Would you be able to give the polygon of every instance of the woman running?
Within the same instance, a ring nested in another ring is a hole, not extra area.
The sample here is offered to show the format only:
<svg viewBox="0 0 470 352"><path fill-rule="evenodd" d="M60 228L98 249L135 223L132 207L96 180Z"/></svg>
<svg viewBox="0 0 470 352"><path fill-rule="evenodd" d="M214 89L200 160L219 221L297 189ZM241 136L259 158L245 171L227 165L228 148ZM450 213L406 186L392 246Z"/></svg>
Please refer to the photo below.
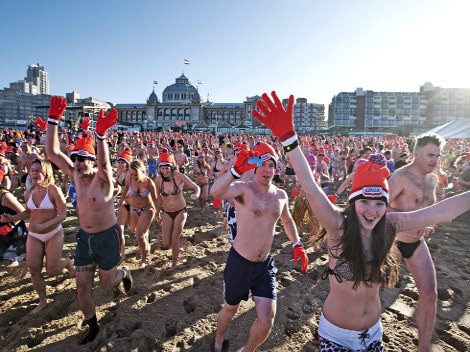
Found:
<svg viewBox="0 0 470 352"><path fill-rule="evenodd" d="M449 198L432 206L417 211L386 214L389 193L387 179L389 172L386 166L379 165L371 161L367 161L357 167L347 207L343 213L331 203L314 180L304 156L300 150L293 125L293 95L289 99L286 112L276 95L273 91L274 104L267 94L263 94L264 103L259 100L257 104L264 116L254 110L253 115L270 128L274 135L280 138L289 156L300 183L305 191L312 210L325 229L317 236L318 241L326 237L328 242L329 264L322 276L324 279L329 278L330 290L325 302L318 329L320 345L320 351L344 350L365 351L382 351L381 304L379 294L380 288L384 285L392 285L397 281L398 269L392 251L396 232L415 230L434 224L448 221L470 209L470 192Z"/></svg>
<svg viewBox="0 0 470 352"><path fill-rule="evenodd" d="M129 203L130 207L130 224L135 223L135 232L141 256L141 261L138 269L144 269L147 264L147 257L150 253L150 246L148 234L149 228L155 214L155 207L157 196L154 182L150 178L146 176L146 169L142 161L138 160L133 160L130 165L130 175L126 180L125 186L119 204L122 208L125 199L130 195Z"/></svg>
<svg viewBox="0 0 470 352"><path fill-rule="evenodd" d="M201 151L196 159L193 169L193 176L196 180L196 184L200 187L201 190L199 200L199 204L202 210L208 207L207 201L208 193L208 172L210 171L210 167L205 160L204 155Z"/></svg>
<svg viewBox="0 0 470 352"><path fill-rule="evenodd" d="M194 191L190 198L193 202L200 197L200 188L182 173L175 171L176 164L172 156L167 153L161 153L159 161L159 174L156 180L157 194L158 198L156 203L157 213L157 221L162 227L162 234L163 244L166 249L172 248L172 262L171 269L176 266L180 249L179 246L180 237L187 217L186 202L183 196L182 187L184 185ZM159 212L163 206L163 215Z"/></svg>
<svg viewBox="0 0 470 352"><path fill-rule="evenodd" d="M31 165L29 176L33 186L25 192L26 210L15 215L4 214L1 221L14 222L30 218L28 238L26 247L27 257L27 262L31 275L33 285L39 296L39 305L30 312L35 315L47 306L46 284L41 273L44 256L46 257L46 271L49 276L60 274L65 267L69 271L70 277L75 277L75 269L70 259L61 259L64 239L64 234L61 223L66 219L66 202L60 187L54 186L53 171L51 163L36 158Z"/></svg>
<svg viewBox="0 0 470 352"><path fill-rule="evenodd" d="M126 180L130 175L130 164L132 160L132 154L130 149L126 148L118 155L117 160L117 169L116 176L117 192L115 196L120 192L120 190L125 188ZM125 240L124 229L126 222L129 222L132 234L135 234L136 228L136 224L131 222L130 221L129 213L130 215L129 195L127 198L123 200L123 204L118 207L117 219L117 223L121 228L122 237L121 256L121 263L125 258Z"/></svg>
<svg viewBox="0 0 470 352"><path fill-rule="evenodd" d="M214 149L215 154L215 158L211 163L210 175L210 179L214 181L221 175L221 172L226 162L223 156L222 150L219 147ZM216 219L223 219L223 210L222 203L220 199L214 198L213 204L216 211Z"/></svg>

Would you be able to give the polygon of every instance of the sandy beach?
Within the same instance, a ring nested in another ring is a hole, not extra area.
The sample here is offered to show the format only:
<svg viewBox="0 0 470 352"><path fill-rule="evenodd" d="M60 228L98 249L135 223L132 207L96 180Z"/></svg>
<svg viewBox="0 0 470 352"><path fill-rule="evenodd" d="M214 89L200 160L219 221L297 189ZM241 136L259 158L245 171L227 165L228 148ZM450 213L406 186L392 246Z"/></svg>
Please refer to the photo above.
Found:
<svg viewBox="0 0 470 352"><path fill-rule="evenodd" d="M152 247L149 266L144 270L136 270L139 263L137 241L126 232L126 262L133 270L135 289L132 295L126 297L123 292L117 297L100 289L96 276L94 292L98 318L101 329L95 341L84 346L76 345L85 328L81 327L83 316L78 307L75 281L66 273L46 280L50 303L40 314L33 316L28 314L39 302L28 275L19 281L4 271L0 272L1 299L0 328L0 350L8 351L210 351L215 334L217 313L223 303L222 280L226 257L230 246L220 220L215 220L213 208L202 211L188 201L189 216L182 237L182 250L177 268L171 272L170 251L161 249L161 228L154 222L151 227L150 236ZM259 351L318 351L316 332L323 302L328 294L329 284L320 277L327 260L327 252L314 253L312 247L308 249L310 262L308 274L300 273L300 265L293 263L291 246L279 222L272 250L278 269L278 293L277 314L274 327L268 340L260 347ZM439 299L432 352L470 351L470 257L467 252L470 247L470 212L449 223L441 225L426 239L436 266ZM383 306L382 319L386 351L415 351L417 346L417 330L414 315L418 294L410 274L403 263L400 269L400 287L383 289L381 295ZM238 351L247 339L250 326L255 318L254 305L252 299L243 303L229 330L227 351ZM73 257L78 221L73 210L64 223L65 233L64 256Z"/></svg>

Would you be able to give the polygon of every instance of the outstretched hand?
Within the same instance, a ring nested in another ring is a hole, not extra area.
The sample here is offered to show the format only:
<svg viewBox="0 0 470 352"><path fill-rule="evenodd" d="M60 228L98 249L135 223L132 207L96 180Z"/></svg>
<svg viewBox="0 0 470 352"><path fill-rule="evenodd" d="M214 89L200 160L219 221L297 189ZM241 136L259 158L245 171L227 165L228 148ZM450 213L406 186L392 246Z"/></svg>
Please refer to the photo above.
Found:
<svg viewBox="0 0 470 352"><path fill-rule="evenodd" d="M289 98L286 111L284 108L275 91L271 93L274 103L266 93L263 93L262 98L256 104L262 114L256 110L252 110L252 115L272 131L275 136L279 138L282 142L295 135L293 120L293 111L294 97L292 94Z"/></svg>
<svg viewBox="0 0 470 352"><path fill-rule="evenodd" d="M38 116L34 121L40 129L41 131L45 131L47 128L47 120L45 121L43 121L41 117Z"/></svg>
<svg viewBox="0 0 470 352"><path fill-rule="evenodd" d="M104 116L104 112L101 108L98 119L96 123L96 132L100 137L104 137L108 129L113 126L117 123L118 111L114 108L110 110L106 116Z"/></svg>
<svg viewBox="0 0 470 352"><path fill-rule="evenodd" d="M307 272L308 264L309 261L308 258L307 254L303 246L304 245L299 244L294 247L294 262L297 263L299 258L300 258L302 262L301 265L301 271L303 271Z"/></svg>
<svg viewBox="0 0 470 352"><path fill-rule="evenodd" d="M49 116L50 119L58 121L62 116L67 106L67 103L65 98L60 96L53 96L50 101Z"/></svg>
<svg viewBox="0 0 470 352"><path fill-rule="evenodd" d="M83 121L82 123L78 123L79 126L84 130L88 130L90 125L90 121L88 117L86 117Z"/></svg>

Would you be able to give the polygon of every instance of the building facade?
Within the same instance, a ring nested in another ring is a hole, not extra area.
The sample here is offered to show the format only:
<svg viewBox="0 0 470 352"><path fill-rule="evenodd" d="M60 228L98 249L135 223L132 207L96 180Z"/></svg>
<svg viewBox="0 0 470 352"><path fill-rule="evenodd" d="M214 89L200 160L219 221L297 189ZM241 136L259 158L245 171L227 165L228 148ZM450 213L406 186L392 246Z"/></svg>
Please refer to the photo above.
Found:
<svg viewBox="0 0 470 352"><path fill-rule="evenodd" d="M185 131L196 130L226 133L250 133L265 134L270 133L268 129L252 116L251 111L254 109L259 110L255 104L262 97L258 96L247 97L243 103L216 103L202 100L198 89L192 85L189 79L184 74L175 79L175 83L165 88L162 93L162 101L160 102L154 90L150 95L145 104L116 104L119 115L118 122L123 125L132 126L141 126L145 129L170 130L180 130ZM320 129L325 127L324 116L324 106L319 104L310 104L306 102L298 103L297 116L303 132L317 127Z"/></svg>
<svg viewBox="0 0 470 352"><path fill-rule="evenodd" d="M321 131L326 129L325 114L325 108L323 104L308 103L306 98L297 98L294 104L293 109L293 115L294 125L297 132L302 134L308 132L313 133L317 133ZM283 105L287 107L287 99L283 99Z"/></svg>
<svg viewBox="0 0 470 352"><path fill-rule="evenodd" d="M412 132L421 133L431 128L453 120L457 118L470 118L470 89L463 89L434 87L431 83L427 82L422 86L418 92L377 92L358 88L353 92L342 92L334 96L329 106L328 119L328 128L347 129L357 131L378 131L394 133L408 133Z"/></svg>

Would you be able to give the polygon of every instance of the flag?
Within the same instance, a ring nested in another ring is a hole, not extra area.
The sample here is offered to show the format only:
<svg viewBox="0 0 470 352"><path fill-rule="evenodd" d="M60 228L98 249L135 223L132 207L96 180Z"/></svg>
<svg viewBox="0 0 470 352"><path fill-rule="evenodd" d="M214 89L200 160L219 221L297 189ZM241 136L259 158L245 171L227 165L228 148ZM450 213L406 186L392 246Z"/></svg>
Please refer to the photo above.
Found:
<svg viewBox="0 0 470 352"><path fill-rule="evenodd" d="M153 84L156 85L159 83L157 81L153 81Z"/></svg>
<svg viewBox="0 0 470 352"><path fill-rule="evenodd" d="M184 64L190 64L190 61L186 59L184 59Z"/></svg>
<svg viewBox="0 0 470 352"><path fill-rule="evenodd" d="M202 84L202 81L198 80L197 79L197 84Z"/></svg>

